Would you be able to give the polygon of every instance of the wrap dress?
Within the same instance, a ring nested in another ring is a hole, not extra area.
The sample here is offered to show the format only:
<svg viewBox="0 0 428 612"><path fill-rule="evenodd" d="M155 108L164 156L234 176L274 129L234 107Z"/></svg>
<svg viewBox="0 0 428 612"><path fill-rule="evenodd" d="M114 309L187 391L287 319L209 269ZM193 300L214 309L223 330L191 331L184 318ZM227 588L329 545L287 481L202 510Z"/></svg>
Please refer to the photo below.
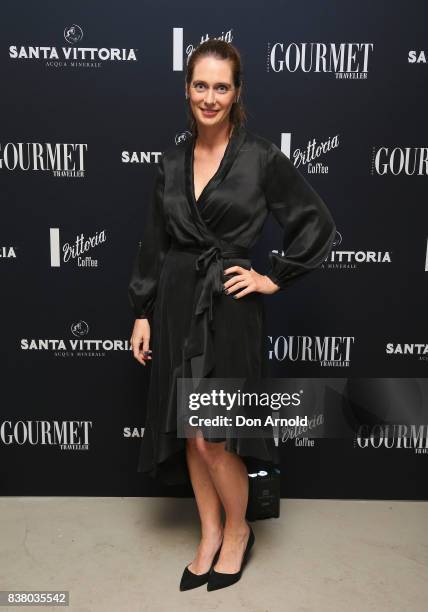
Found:
<svg viewBox="0 0 428 612"><path fill-rule="evenodd" d="M157 167L155 183L148 203L142 240L135 258L128 289L128 296L135 317L149 319L151 332L150 345L152 360L146 361L151 369L146 409L146 420L137 469L166 484L185 484L190 482L185 455L185 439L177 436L177 378L224 377L239 377L259 379L268 375L268 353L265 317L264 294L252 292L238 299L223 292L223 283L234 274L225 276L224 270L234 265L251 269L251 250L257 241L270 212L283 229L282 253L269 252L269 268L264 273L283 290L300 277L319 267L329 254L337 228L325 203L284 153L272 142L250 131L245 126L235 126L217 170L196 200L194 191L193 162L196 137L192 135L165 150ZM226 450L240 454L244 462L254 459L264 462L278 463L277 449L272 438L227 438Z"/></svg>

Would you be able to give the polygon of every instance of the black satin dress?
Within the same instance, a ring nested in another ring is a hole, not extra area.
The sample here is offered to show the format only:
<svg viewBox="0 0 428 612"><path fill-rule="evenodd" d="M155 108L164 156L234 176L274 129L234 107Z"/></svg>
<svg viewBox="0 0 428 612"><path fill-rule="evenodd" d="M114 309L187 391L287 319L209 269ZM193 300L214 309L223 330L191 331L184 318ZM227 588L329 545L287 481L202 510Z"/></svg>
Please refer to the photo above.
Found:
<svg viewBox="0 0 428 612"><path fill-rule="evenodd" d="M283 290L298 278L317 268L329 254L337 228L326 205L289 159L275 144L243 127L235 127L217 171L204 188L196 202L194 193L193 162L195 138L191 136L166 150L158 166L155 184L146 215L142 241L133 266L128 295L136 318L148 318L151 330L150 384L146 407L146 420L137 471L144 472L166 484L185 484L190 482L185 455L185 439L177 437L177 378L228 377L255 380L269 375L264 300L268 297L255 291L237 300L223 292L223 282L234 275L225 276L223 271L234 264L251 269L251 249L257 241L270 211L283 229L283 255L269 252L270 268L263 272ZM226 439L226 449L239 454L245 462L253 460L277 463L278 457L273 438L230 438Z"/></svg>

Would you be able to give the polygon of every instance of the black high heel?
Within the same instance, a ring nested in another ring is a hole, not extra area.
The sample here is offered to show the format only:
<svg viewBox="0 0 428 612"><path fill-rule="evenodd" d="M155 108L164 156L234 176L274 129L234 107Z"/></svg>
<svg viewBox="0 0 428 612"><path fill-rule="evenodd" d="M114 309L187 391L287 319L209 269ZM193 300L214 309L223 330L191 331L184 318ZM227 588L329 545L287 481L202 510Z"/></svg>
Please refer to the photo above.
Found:
<svg viewBox="0 0 428 612"><path fill-rule="evenodd" d="M211 569L218 559L223 541L223 539L218 549L213 558L210 569L206 573L198 575L194 573L186 566L183 572L182 577L180 583L180 591L188 590L199 587L206 583L207 583Z"/></svg>
<svg viewBox="0 0 428 612"><path fill-rule="evenodd" d="M249 524L250 531L243 557L240 570L235 573L224 573L215 571L214 567L215 563L212 564L207 585L207 590L210 591L215 590L229 586L237 582L241 578L242 572L247 562L250 550L254 543L255 537L251 526Z"/></svg>

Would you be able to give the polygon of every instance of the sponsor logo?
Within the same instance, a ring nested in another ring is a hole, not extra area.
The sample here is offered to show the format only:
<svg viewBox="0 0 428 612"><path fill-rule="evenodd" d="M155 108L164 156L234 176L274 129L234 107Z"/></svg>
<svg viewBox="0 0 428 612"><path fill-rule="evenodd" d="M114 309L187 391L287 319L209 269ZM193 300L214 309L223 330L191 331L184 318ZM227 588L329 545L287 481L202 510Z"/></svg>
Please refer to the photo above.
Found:
<svg viewBox="0 0 428 612"><path fill-rule="evenodd" d="M226 31L222 31L220 35L216 36L210 36L206 33L202 35L198 43L194 44L191 43L185 46L184 39L184 29L181 27L174 27L173 30L173 71L184 71L184 59L186 56L186 64L188 61L190 56L199 44L211 39L225 40L227 42L231 43L233 40L232 29Z"/></svg>
<svg viewBox="0 0 428 612"><path fill-rule="evenodd" d="M372 426L366 425L361 425L354 440L354 447L360 449L374 449L383 448L392 449L413 450L415 454L428 454L428 425L387 424L377 424Z"/></svg>
<svg viewBox="0 0 428 612"><path fill-rule="evenodd" d="M391 251L383 251L379 250L375 251L367 250L346 250L341 247L343 239L341 233L337 231L331 250L325 261L320 266L321 269L357 269L360 264L366 265L373 264L387 264L392 262L391 255Z"/></svg>
<svg viewBox="0 0 428 612"><path fill-rule="evenodd" d="M16 248L18 247L8 246L0 246L0 259L16 259L17 255L16 254Z"/></svg>
<svg viewBox="0 0 428 612"><path fill-rule="evenodd" d="M391 343L386 343L385 353L388 355L412 356L421 361L428 361L428 344L424 343Z"/></svg>
<svg viewBox="0 0 428 612"><path fill-rule="evenodd" d="M408 55L408 63L413 64L427 64L428 60L428 53L424 50L409 50Z"/></svg>
<svg viewBox="0 0 428 612"><path fill-rule="evenodd" d="M94 235L86 237L83 233L74 237L71 242L67 241L62 243L60 228L50 228L50 255L51 267L60 267L62 263L66 264L72 262L78 267L91 268L99 268L99 260L95 259L91 256L85 254L93 249L106 242L106 234L105 230L97 231Z"/></svg>
<svg viewBox="0 0 428 612"><path fill-rule="evenodd" d="M81 421L77 420L63 421L38 420L18 421L5 420L0 422L0 444L7 446L33 446L56 447L62 450L73 450L78 451L89 450L89 435L92 428L92 421Z"/></svg>
<svg viewBox="0 0 428 612"><path fill-rule="evenodd" d="M81 178L85 176L85 158L88 147L88 144L78 143L61 143L21 142L13 143L9 142L4 144L0 143L0 171L20 171L43 172L51 172L54 177Z"/></svg>
<svg viewBox="0 0 428 612"><path fill-rule="evenodd" d="M76 320L70 324L70 332L73 337L59 338L20 338L20 350L27 352L44 354L49 353L55 357L70 358L85 358L104 357L108 354L132 350L128 339L110 339L102 338L92 339L88 337L90 328L87 322L83 320Z"/></svg>
<svg viewBox="0 0 428 612"><path fill-rule="evenodd" d="M268 42L266 67L268 72L311 73L333 74L336 79L348 80L353 79L363 80L367 78L371 56L374 47L373 43L363 43L351 42L347 43L301 42Z"/></svg>
<svg viewBox="0 0 428 612"><path fill-rule="evenodd" d="M144 427L129 426L125 426L123 429L123 437L126 438L137 438L139 439L143 438L144 432Z"/></svg>
<svg viewBox="0 0 428 612"><path fill-rule="evenodd" d="M308 174L328 174L328 166L324 162L318 161L320 157L324 156L331 150L339 147L339 134L319 142L314 138L306 143L306 148L296 148L291 155L291 133L281 133L281 150L293 163L296 168L306 166Z"/></svg>
<svg viewBox="0 0 428 612"><path fill-rule="evenodd" d="M355 341L355 337L325 336L268 336L272 348L268 352L269 359L280 362L289 361L302 363L307 362L316 362L322 367L349 367L351 359L351 349Z"/></svg>
<svg viewBox="0 0 428 612"><path fill-rule="evenodd" d="M412 176L416 175L421 176L428 176L428 147L377 147L373 146L372 150L371 175L390 176L398 176L403 175Z"/></svg>
<svg viewBox="0 0 428 612"><path fill-rule="evenodd" d="M64 28L63 35L67 46L52 46L48 44L31 46L16 44L9 45L9 58L15 62L24 61L36 61L44 63L47 68L99 68L109 62L119 63L133 61L137 61L137 53L138 49L134 48L101 47L95 46L81 45L84 35L82 27L76 24L71 24Z"/></svg>

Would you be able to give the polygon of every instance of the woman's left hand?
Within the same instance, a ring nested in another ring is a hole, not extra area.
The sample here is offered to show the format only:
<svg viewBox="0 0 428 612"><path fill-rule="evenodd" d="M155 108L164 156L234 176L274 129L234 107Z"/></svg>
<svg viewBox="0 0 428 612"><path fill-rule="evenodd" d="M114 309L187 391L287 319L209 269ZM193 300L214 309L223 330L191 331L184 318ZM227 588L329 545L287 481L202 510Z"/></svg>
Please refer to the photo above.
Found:
<svg viewBox="0 0 428 612"><path fill-rule="evenodd" d="M224 274L230 274L236 271L236 275L224 282L224 289L227 294L232 294L234 298L238 299L252 292L259 292L265 294L272 294L277 292L281 288L276 284L267 276L259 274L253 269L248 270L240 266L233 266L224 270Z"/></svg>

